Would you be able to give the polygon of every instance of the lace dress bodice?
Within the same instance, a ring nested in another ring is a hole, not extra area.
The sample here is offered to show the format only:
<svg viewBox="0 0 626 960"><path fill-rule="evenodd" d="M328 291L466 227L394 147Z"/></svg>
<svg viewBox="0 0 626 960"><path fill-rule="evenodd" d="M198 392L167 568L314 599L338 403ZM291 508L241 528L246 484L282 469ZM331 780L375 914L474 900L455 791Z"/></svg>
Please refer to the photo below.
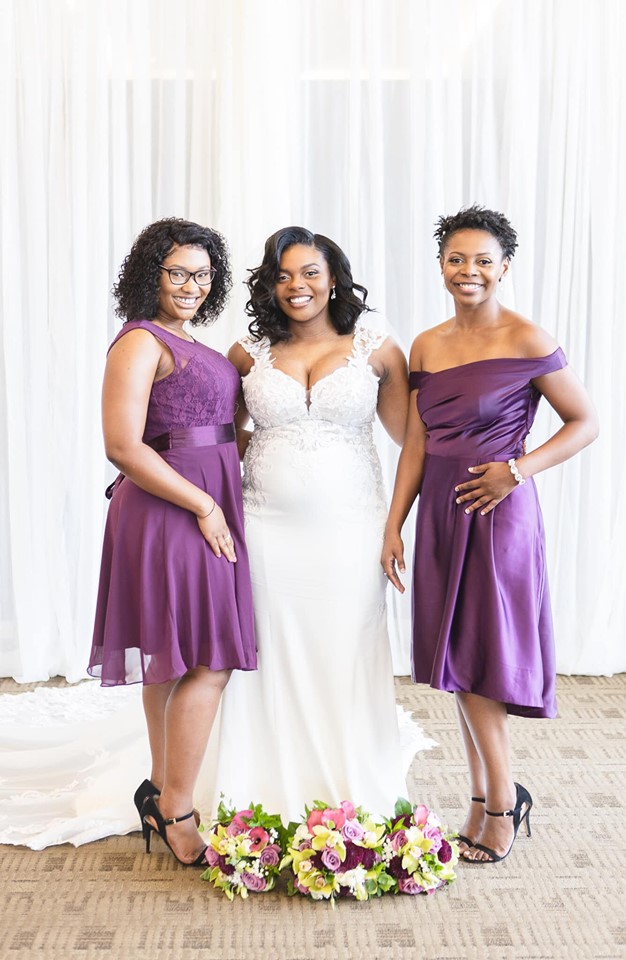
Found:
<svg viewBox="0 0 626 960"><path fill-rule="evenodd" d="M360 320L355 329L352 350L345 363L318 381L308 390L292 377L275 367L269 340L245 338L239 342L255 361L243 381L245 403L254 423L254 431L244 459L244 505L248 511L271 507L290 510L295 496L301 497L301 509L339 510L360 513L364 507L374 509L377 515L385 514L385 503L380 463L373 439L373 426L377 405L379 380L370 363L370 354L384 342L386 334Z"/></svg>

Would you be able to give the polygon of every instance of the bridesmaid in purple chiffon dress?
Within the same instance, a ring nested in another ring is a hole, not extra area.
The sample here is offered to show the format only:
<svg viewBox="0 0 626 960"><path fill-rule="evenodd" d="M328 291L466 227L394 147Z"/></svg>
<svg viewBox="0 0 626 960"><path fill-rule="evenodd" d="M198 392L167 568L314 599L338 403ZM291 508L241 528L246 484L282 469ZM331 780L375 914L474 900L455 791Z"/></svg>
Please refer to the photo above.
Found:
<svg viewBox="0 0 626 960"><path fill-rule="evenodd" d="M143 699L152 756L152 777L141 784L134 797L149 853L152 832L157 832L182 864L204 865L205 846L196 828L197 814L192 808L193 791L219 701L232 669L256 669L250 575L244 539L240 468L233 420L239 388L238 372L226 358L193 339L183 326L206 324L220 313L232 282L225 243L217 232L183 220L167 219L150 225L140 234L124 263L114 290L118 314L127 320L109 350L103 389L103 425L107 457L122 471L113 485L106 527L89 673L107 686L143 681Z"/></svg>
<svg viewBox="0 0 626 960"><path fill-rule="evenodd" d="M491 863L507 857L522 821L528 825L532 799L526 789L512 780L507 713L528 717L556 717L554 641L545 564L544 530L533 475L574 455L597 436L596 415L584 389L568 366L563 352L545 332L500 304L495 295L517 246L516 233L502 214L475 206L440 219L437 231L442 276L455 304L455 316L416 337L410 359L410 389L414 393L386 531L382 562L389 580L403 593L398 572L405 572L401 529L412 504L419 493L414 564L413 621L413 679L455 694L458 718L468 761L472 802L460 835L463 859L473 863ZM524 445L543 394L564 423L546 443L527 454Z"/></svg>

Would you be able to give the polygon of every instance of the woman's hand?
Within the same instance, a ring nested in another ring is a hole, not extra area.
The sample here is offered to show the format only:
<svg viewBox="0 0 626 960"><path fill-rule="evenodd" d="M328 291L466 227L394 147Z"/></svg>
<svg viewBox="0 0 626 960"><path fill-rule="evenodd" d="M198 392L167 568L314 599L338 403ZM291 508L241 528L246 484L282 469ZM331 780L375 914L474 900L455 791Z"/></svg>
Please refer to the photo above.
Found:
<svg viewBox="0 0 626 960"><path fill-rule="evenodd" d="M385 534L381 562L385 575L393 585L401 594L405 592L405 588L399 578L398 572L405 573L404 552L403 542L399 533L386 530Z"/></svg>
<svg viewBox="0 0 626 960"><path fill-rule="evenodd" d="M476 479L457 485L454 490L458 495L456 499L457 504L469 503L464 512L470 514L479 508L481 516L486 515L499 503L514 490L517 484L506 462L491 462L468 468L469 472L480 475Z"/></svg>
<svg viewBox="0 0 626 960"><path fill-rule="evenodd" d="M237 560L234 548L234 543L223 513L219 506L215 501L214 506L208 516L197 517L198 525L202 534L214 553L216 557L224 556L229 562L233 563Z"/></svg>

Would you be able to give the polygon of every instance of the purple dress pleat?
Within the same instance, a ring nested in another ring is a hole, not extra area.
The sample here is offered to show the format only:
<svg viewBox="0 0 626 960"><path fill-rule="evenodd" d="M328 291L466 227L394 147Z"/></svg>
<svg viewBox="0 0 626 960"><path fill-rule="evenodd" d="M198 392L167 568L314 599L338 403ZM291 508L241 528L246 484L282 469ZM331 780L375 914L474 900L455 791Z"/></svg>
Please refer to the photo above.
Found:
<svg viewBox="0 0 626 960"><path fill-rule="evenodd" d="M215 435L235 436L231 426L240 383L237 371L225 357L201 343L185 341L149 321L127 322L114 341L136 328L146 329L171 351L176 366L170 375L152 385L143 440L148 443L175 430L185 438L159 454L180 474L211 494L223 510L235 545L237 564L216 557L200 532L194 514L147 492L127 478L117 478L106 523L92 649L87 671L107 686L136 682L159 683L175 679L200 664L211 669L256 669L256 660L249 565L244 539L240 463L235 440L212 442L199 428L215 425Z"/></svg>
<svg viewBox="0 0 626 960"><path fill-rule="evenodd" d="M414 680L442 690L471 692L506 704L509 713L529 717L556 717L554 640L545 562L545 537L536 488L532 478L515 489L486 516L464 513L467 503L456 505L455 486L471 478L467 467L522 456L524 440L533 423L541 395L531 381L566 366L566 359L560 348L547 357L487 359L436 372L411 372L410 389L418 388L417 407L427 430L426 454L417 520L414 562L412 673Z"/></svg>

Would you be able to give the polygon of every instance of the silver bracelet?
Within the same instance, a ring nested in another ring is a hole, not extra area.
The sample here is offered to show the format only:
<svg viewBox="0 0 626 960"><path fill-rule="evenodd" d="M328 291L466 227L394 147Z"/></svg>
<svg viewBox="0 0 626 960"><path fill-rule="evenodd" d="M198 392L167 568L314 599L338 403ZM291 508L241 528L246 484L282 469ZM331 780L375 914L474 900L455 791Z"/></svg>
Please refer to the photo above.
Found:
<svg viewBox="0 0 626 960"><path fill-rule="evenodd" d="M520 472L517 466L516 460L512 458L508 460L508 466L513 477L518 485L522 485L527 481Z"/></svg>

